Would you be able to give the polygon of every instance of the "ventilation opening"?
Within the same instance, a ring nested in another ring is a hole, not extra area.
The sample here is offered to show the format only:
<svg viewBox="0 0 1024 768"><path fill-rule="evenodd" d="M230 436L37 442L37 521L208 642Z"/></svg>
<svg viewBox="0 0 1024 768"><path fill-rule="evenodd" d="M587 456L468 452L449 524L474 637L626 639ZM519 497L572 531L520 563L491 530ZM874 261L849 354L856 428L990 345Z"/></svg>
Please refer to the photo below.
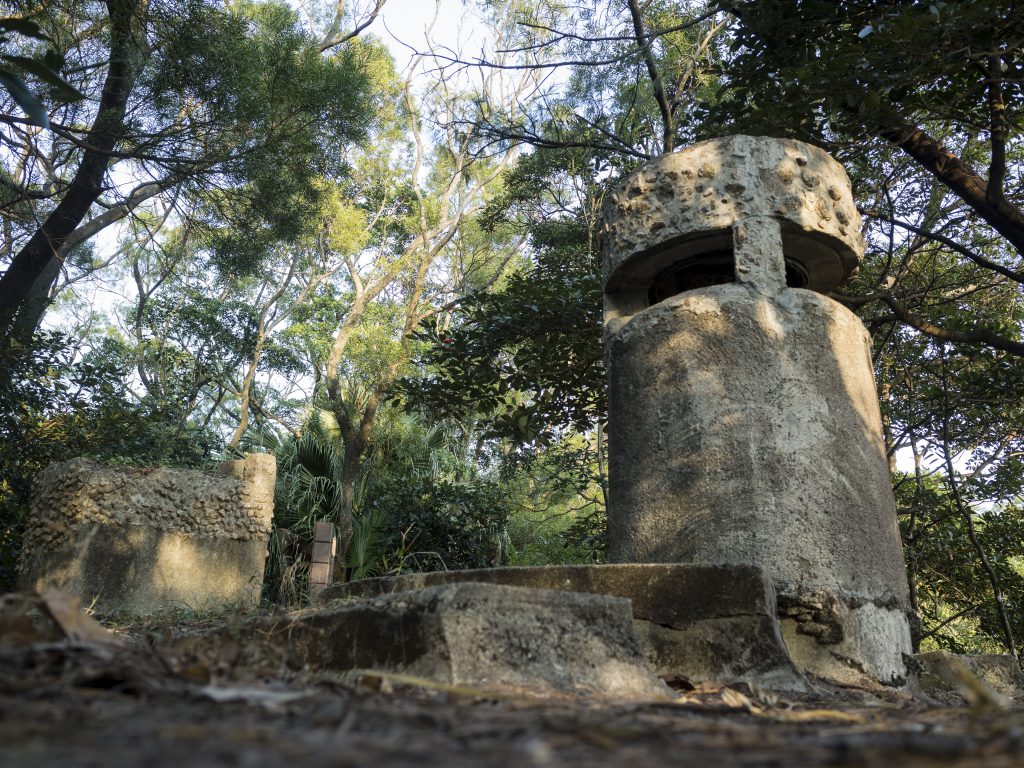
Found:
<svg viewBox="0 0 1024 768"><path fill-rule="evenodd" d="M701 288L736 282L734 253L730 250L702 254L698 257L674 264L654 278L648 293L648 301L651 306L681 293ZM785 263L786 286L790 288L805 288L808 283L808 275L799 263L786 258Z"/></svg>
<svg viewBox="0 0 1024 768"><path fill-rule="evenodd" d="M808 275L804 268L798 263L789 259L785 259L785 272L786 284L788 288L806 288L808 284Z"/></svg>
<svg viewBox="0 0 1024 768"><path fill-rule="evenodd" d="M653 305L678 294L700 288L735 282L735 269L734 256L731 250L703 254L698 257L674 264L654 278L648 293L649 305Z"/></svg>

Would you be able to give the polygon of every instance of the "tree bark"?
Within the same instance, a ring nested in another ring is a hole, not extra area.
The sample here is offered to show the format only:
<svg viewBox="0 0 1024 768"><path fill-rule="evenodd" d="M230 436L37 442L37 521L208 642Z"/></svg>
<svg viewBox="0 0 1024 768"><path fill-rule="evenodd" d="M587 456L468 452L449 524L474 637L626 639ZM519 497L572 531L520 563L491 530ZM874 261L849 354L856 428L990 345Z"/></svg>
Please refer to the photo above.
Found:
<svg viewBox="0 0 1024 768"><path fill-rule="evenodd" d="M1024 213L1009 202L983 178L958 157L943 147L940 142L921 129L894 115L875 129L878 136L899 147L939 181L950 189L984 220L1011 243L1018 252L1024 255Z"/></svg>
<svg viewBox="0 0 1024 768"><path fill-rule="evenodd" d="M347 575L344 564L351 544L353 533L354 507L356 491L363 459L370 442L370 436L378 408L380 395L378 389L372 389L359 417L359 423L355 424L350 418L344 400L334 399L334 413L341 429L344 448L341 477L341 495L335 521L338 531L338 560L336 572Z"/></svg>
<svg viewBox="0 0 1024 768"><path fill-rule="evenodd" d="M19 309L12 325L12 336L18 340L27 341L34 334L53 299L54 288L67 255L74 249L108 226L127 217L141 204L173 186L181 177L173 175L160 181L146 183L133 190L126 199L77 227L62 244L56 256L51 258L34 282Z"/></svg>
<svg viewBox="0 0 1024 768"><path fill-rule="evenodd" d="M136 38L136 26L147 0L106 0L110 25L110 58L96 117L88 136L88 148L83 151L81 163L62 200L17 254L0 280L0 335L6 336L11 332L15 319L32 293L33 285L54 259L62 263L62 248L101 194L112 151L121 137L128 98L133 87L138 68L135 64L139 48Z"/></svg>

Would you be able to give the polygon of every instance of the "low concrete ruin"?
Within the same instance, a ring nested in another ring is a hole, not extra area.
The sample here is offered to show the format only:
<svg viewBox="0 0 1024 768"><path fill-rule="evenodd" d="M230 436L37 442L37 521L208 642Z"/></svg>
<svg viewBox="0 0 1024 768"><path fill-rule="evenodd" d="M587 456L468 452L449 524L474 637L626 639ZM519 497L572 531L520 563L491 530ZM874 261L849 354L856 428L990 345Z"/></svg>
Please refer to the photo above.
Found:
<svg viewBox="0 0 1024 768"><path fill-rule="evenodd" d="M243 460L224 463L218 476L185 469L108 466L82 458L49 466L35 481L30 520L19 564L21 586L40 591L52 585L74 594L98 613L143 615L174 607L197 609L233 604L254 605L259 599L272 520L276 461L270 454L250 454Z"/></svg>
<svg viewBox="0 0 1024 768"><path fill-rule="evenodd" d="M668 698L669 690L647 667L633 628L629 600L601 595L475 583L456 583L394 593L348 603L338 600L320 609L299 611L279 617L261 617L212 634L188 637L175 648L223 665L257 667L272 675L283 668L338 671L371 670L422 677L443 683L496 689L511 688L537 694L568 693L631 699Z"/></svg>
<svg viewBox="0 0 1024 768"><path fill-rule="evenodd" d="M609 372L609 540L612 560L619 562L745 563L763 567L775 584L786 645L799 667L839 683L879 682L899 686L908 678L905 656L911 652L908 590L872 371L869 334L855 315L825 295L858 266L863 254L859 219L844 169L820 149L796 141L736 136L699 144L648 163L608 194L603 214L606 359Z"/></svg>
<svg viewBox="0 0 1024 768"><path fill-rule="evenodd" d="M634 626L650 668L659 675L701 681L745 682L776 690L807 691L808 683L789 658L778 627L773 586L760 569L752 566L723 566L624 564L618 565L524 567L421 573L359 581L330 587L320 595L323 602L344 598L361 598L459 583L474 583L611 596L629 599Z"/></svg>

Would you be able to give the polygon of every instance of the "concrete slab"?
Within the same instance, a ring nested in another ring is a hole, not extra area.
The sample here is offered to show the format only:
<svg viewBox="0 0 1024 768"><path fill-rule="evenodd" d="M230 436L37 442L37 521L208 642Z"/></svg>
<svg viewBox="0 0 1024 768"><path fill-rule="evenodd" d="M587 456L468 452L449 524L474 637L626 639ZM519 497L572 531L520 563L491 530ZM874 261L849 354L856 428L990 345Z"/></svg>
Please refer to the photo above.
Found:
<svg viewBox="0 0 1024 768"><path fill-rule="evenodd" d="M363 597L433 587L443 584L473 582L613 596L630 599L637 632L650 665L660 676L679 675L695 681L747 682L775 690L806 691L811 687L790 660L777 622L773 586L759 567L743 565L617 564L611 565L504 568L423 573L359 581L327 588L320 597L323 602L349 597Z"/></svg>
<svg viewBox="0 0 1024 768"><path fill-rule="evenodd" d="M341 671L371 669L417 676L445 683L492 688L527 689L535 694L568 693L646 700L667 697L670 692L647 665L633 626L629 600L608 596L475 583L455 583L350 602L335 601L326 606L276 617L263 617L209 635L187 638L176 646L202 658L219 658L225 647L233 650L232 662L243 666Z"/></svg>
<svg viewBox="0 0 1024 768"><path fill-rule="evenodd" d="M918 668L918 678L922 691L942 700L973 682L964 679L963 668L999 695L1019 701L1024 701L1024 675L1017 660L1010 654L989 654L969 655L955 654L944 651L933 651L914 655Z"/></svg>

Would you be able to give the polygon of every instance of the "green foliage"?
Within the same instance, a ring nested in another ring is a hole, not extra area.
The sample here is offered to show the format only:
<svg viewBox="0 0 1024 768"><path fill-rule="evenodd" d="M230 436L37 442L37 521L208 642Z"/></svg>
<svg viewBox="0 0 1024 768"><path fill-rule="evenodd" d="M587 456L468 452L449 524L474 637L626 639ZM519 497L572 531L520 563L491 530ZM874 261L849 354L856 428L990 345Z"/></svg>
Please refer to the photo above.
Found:
<svg viewBox="0 0 1024 768"><path fill-rule="evenodd" d="M26 115L29 123L45 128L49 128L49 116L43 103L30 89L24 80L26 76L34 77L50 89L51 98L67 101L72 101L84 98L83 94L60 75L65 66L64 55L49 47L43 53L30 56L0 53L0 83L7 91ZM44 43L52 43L51 39L37 23L28 18L10 17L0 17L0 47L6 48L11 40L21 36Z"/></svg>
<svg viewBox="0 0 1024 768"><path fill-rule="evenodd" d="M923 635L922 649L940 648L959 653L1000 653L1005 646L1000 618L994 609L991 586L978 563L978 556L969 538L965 519L956 507L940 476L928 475L917 485L913 476L902 476L896 481L897 502L901 515L901 526L912 576L916 577L916 589ZM1024 638L1024 574L1020 566L1024 548L1021 532L1024 528L1024 513L1020 506L1004 504L975 513L975 526L978 538L998 576L1015 636Z"/></svg>
<svg viewBox="0 0 1024 768"><path fill-rule="evenodd" d="M151 110L145 117L155 128L174 123L184 103L191 104L188 129L167 137L171 146L192 156L200 150L207 166L189 187L201 204L196 216L207 226L214 257L221 269L232 274L254 273L274 242L299 239L319 214L324 201L339 206L322 180L340 181L348 171L343 155L331 146L363 140L375 124L377 112L370 87L387 56L377 44L356 40L330 57L321 56L312 36L300 27L295 12L282 3L234 3L229 11L202 0L191 1L158 10L159 22L170 31L153 66L148 70L143 90Z"/></svg>
<svg viewBox="0 0 1024 768"><path fill-rule="evenodd" d="M394 475L380 477L368 486L363 509L379 515L387 522L382 527L384 549L398 554L386 563L392 572L487 567L501 564L500 537L506 526L508 514L506 494L500 483L477 479L459 482L452 479Z"/></svg>
<svg viewBox="0 0 1024 768"><path fill-rule="evenodd" d="M499 538L508 518L507 494L500 482L476 476L475 469L464 460L457 431L451 432L444 423L428 427L416 416L388 410L375 423L372 450L359 477L353 524L353 541L345 560L352 578L414 570L475 567L494 564L499 555ZM275 527L286 528L303 538L311 538L314 521L333 521L341 500L344 447L329 411L317 411L307 422L300 437L272 441L278 460L278 480L275 499Z"/></svg>
<svg viewBox="0 0 1024 768"><path fill-rule="evenodd" d="M483 417L492 436L509 438L520 442L551 441L561 429L588 430L606 409L601 331L601 291L596 255L588 222L579 215L542 219L530 224L530 242L536 259L511 273L499 290L477 294L459 306L453 318L424 328L416 337L427 346L416 362L426 375L401 381L399 391L409 401L435 413ZM545 156L541 159L524 161L511 176L506 194L494 202L487 219L492 227L515 215L515 207L542 193L564 158Z"/></svg>
<svg viewBox="0 0 1024 768"><path fill-rule="evenodd" d="M988 122L984 68L989 52L1019 50L1024 38L1016 2L981 0L893 2L878 0L853 4L816 0L787 0L765 4L742 0L727 0L720 4L736 17L720 100L710 105L704 121L707 130L728 133L740 128L815 140L861 138L873 134L878 121L887 121L892 111L913 119L939 119L970 131ZM1007 119L1020 130L1020 83L1007 83Z"/></svg>

